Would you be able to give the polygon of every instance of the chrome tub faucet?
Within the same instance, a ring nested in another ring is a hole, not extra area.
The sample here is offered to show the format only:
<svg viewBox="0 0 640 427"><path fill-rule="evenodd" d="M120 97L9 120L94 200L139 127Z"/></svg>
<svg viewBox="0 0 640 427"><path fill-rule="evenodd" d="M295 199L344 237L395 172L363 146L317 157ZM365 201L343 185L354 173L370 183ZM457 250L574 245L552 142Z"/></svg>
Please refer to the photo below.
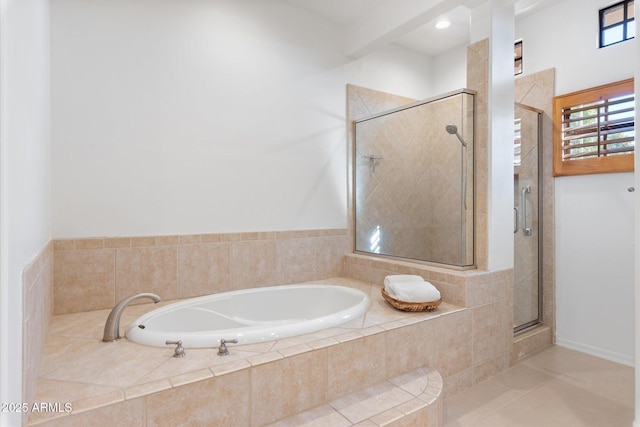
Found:
<svg viewBox="0 0 640 427"><path fill-rule="evenodd" d="M112 310L109 315L105 325L103 339L104 342L110 342L118 340L120 338L119 329L120 318L125 308L134 300L142 298L150 298L156 303L161 302L161 297L152 293L140 293L126 298L119 302Z"/></svg>

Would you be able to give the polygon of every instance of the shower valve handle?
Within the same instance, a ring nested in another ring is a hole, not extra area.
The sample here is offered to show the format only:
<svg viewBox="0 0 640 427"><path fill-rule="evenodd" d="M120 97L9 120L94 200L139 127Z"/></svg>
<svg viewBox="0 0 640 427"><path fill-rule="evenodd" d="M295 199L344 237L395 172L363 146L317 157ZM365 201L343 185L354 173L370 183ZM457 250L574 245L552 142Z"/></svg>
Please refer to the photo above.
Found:
<svg viewBox="0 0 640 427"><path fill-rule="evenodd" d="M228 343L238 343L237 339L228 340L224 339L220 339L220 345L217 354L221 356L227 355L230 353L229 352L226 345Z"/></svg>
<svg viewBox="0 0 640 427"><path fill-rule="evenodd" d="M176 358L185 356L185 353L184 348L181 340L174 341L168 340L164 343L166 343L166 345L175 345L177 346L174 353L174 357Z"/></svg>

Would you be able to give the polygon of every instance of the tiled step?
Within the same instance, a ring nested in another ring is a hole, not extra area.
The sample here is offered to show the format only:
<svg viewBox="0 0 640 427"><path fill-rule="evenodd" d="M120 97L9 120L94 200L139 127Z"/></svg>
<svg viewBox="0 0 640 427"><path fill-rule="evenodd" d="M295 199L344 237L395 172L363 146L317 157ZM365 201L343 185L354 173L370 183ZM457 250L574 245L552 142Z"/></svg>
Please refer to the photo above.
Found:
<svg viewBox="0 0 640 427"><path fill-rule="evenodd" d="M382 382L359 390L325 404L297 414L271 424L267 427L320 427L324 426L341 427L353 426L364 427L384 426L389 427L416 426L439 427L443 426L442 415L442 377L434 368L422 367L388 381Z"/></svg>

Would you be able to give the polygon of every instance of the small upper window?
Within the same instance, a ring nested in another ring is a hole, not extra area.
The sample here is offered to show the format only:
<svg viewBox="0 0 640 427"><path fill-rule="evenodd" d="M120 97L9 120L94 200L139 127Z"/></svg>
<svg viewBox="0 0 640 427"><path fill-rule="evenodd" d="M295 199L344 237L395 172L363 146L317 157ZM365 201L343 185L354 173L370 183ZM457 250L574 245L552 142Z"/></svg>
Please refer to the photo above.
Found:
<svg viewBox="0 0 640 427"><path fill-rule="evenodd" d="M517 40L514 45L514 75L518 75L523 73L523 66L522 62L523 60L523 47L522 40Z"/></svg>
<svg viewBox="0 0 640 427"><path fill-rule="evenodd" d="M599 10L600 32L600 38L599 47L604 47L630 39L635 38L634 0L626 0L603 9Z"/></svg>

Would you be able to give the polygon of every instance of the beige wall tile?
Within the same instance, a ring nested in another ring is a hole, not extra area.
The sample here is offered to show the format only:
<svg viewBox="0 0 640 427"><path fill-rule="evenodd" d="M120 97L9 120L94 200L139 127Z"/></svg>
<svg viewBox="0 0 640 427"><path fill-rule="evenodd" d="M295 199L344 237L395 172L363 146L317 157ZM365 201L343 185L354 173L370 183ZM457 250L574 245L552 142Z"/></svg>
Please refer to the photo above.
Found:
<svg viewBox="0 0 640 427"><path fill-rule="evenodd" d="M111 249L89 249L85 250L54 251L54 288L55 314L61 314L73 312L93 310L111 307L115 304L115 251Z"/></svg>
<svg viewBox="0 0 640 427"><path fill-rule="evenodd" d="M380 362L386 360L387 348L384 334L375 334L363 338L342 343L338 346L332 348L328 360L328 391L330 399L337 398L355 390L384 380L388 378L386 365Z"/></svg>
<svg viewBox="0 0 640 427"><path fill-rule="evenodd" d="M38 378L41 373L41 368L45 354L46 342L53 311L53 242L48 242L29 265L24 268L22 288L23 292L22 364L23 368L22 381L23 402L31 403L35 401Z"/></svg>
<svg viewBox="0 0 640 427"><path fill-rule="evenodd" d="M332 236L330 237L321 237L316 239L317 267L317 274L319 278L328 277L334 277L343 276L343 257L349 250L349 240L348 236Z"/></svg>
<svg viewBox="0 0 640 427"><path fill-rule="evenodd" d="M131 240L131 246L134 247L155 246L156 242L156 238L154 237L146 237L142 236L144 237L132 237Z"/></svg>
<svg viewBox="0 0 640 427"><path fill-rule="evenodd" d="M431 343L433 347L433 354L429 365L440 372L443 378L450 377L472 367L472 338L473 336L471 326L472 314L470 310L465 310L442 316L430 322L434 339Z"/></svg>
<svg viewBox="0 0 640 427"><path fill-rule="evenodd" d="M38 425L40 427L64 427L93 426L124 427L145 426L145 406L142 398L132 400L128 400L118 403L89 411L77 413L52 420Z"/></svg>
<svg viewBox="0 0 640 427"><path fill-rule="evenodd" d="M226 243L213 243L209 244L191 244L178 246L178 297L181 298L204 295L231 290L230 271L230 245Z"/></svg>
<svg viewBox="0 0 640 427"><path fill-rule="evenodd" d="M100 238L90 238L86 239L75 239L75 249L98 249L104 247L104 240Z"/></svg>
<svg viewBox="0 0 640 427"><path fill-rule="evenodd" d="M277 266L276 239L264 240L231 242L230 269L231 282L234 289L240 289L264 286L277 283Z"/></svg>
<svg viewBox="0 0 640 427"><path fill-rule="evenodd" d="M317 279L316 250L315 240L311 238L292 238L290 239L279 239L276 246L277 256L277 278L278 282L284 284L291 283L295 283Z"/></svg>
<svg viewBox="0 0 640 427"><path fill-rule="evenodd" d="M504 309L504 304L497 302L481 306L473 309L473 364L476 365L487 361L498 356L509 352L512 341L513 334L512 329L508 324L507 318L508 314Z"/></svg>
<svg viewBox="0 0 640 427"><path fill-rule="evenodd" d="M130 247L131 245L131 238L127 237L119 237L115 238L105 238L104 241L104 247L107 248L111 248Z"/></svg>
<svg viewBox="0 0 640 427"><path fill-rule="evenodd" d="M246 392L249 388L249 373L247 369L220 377L216 377L158 393L146 397L147 411L147 426L204 426L250 426L250 395Z"/></svg>
<svg viewBox="0 0 640 427"><path fill-rule="evenodd" d="M325 403L327 399L327 349L302 354L251 368L251 426L261 426L279 419L293 415L301 411Z"/></svg>
<svg viewBox="0 0 640 427"><path fill-rule="evenodd" d="M71 250L75 248L75 240L73 239L62 239L58 240L59 239L53 241L54 247L54 251L67 250Z"/></svg>
<svg viewBox="0 0 640 427"><path fill-rule="evenodd" d="M151 292L160 295L163 299L168 300L177 298L177 246L159 246L158 247L122 248L116 250L116 270L115 279L116 289L115 296L117 301L140 292Z"/></svg>
<svg viewBox="0 0 640 427"><path fill-rule="evenodd" d="M429 357L433 349L434 339L433 330L429 324L431 322L424 322L396 329L386 334L386 368L388 377L395 377L418 368L429 364Z"/></svg>

